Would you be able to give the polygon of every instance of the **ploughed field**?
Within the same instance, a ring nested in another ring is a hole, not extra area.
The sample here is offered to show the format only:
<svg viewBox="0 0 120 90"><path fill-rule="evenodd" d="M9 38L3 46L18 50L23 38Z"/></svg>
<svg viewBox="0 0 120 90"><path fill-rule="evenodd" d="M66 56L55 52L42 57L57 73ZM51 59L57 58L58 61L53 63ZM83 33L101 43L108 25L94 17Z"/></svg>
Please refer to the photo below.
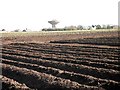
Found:
<svg viewBox="0 0 120 90"><path fill-rule="evenodd" d="M1 62L2 69L2 73L1 77L2 77L3 90L11 90L15 89L26 90L36 89L41 90L51 90L49 89L56 90L119 90L120 88L120 68L119 53L120 49L119 48L115 46L110 44L110 46L94 45L86 45L74 44L66 43L68 44L62 43L56 44L56 41L51 43L14 43L3 45L2 50L2 64Z"/></svg>
<svg viewBox="0 0 120 90"><path fill-rule="evenodd" d="M98 45L102 45L115 46L120 46L120 37L112 36L114 37L106 37L92 38L86 38L80 39L66 40L52 41L49 42L54 43L63 43L65 44L70 43L68 44L72 43L70 44L76 44L74 43L79 44L89 44Z"/></svg>
<svg viewBox="0 0 120 90"><path fill-rule="evenodd" d="M2 81L2 90L120 90L120 67L119 54L120 50L119 46L120 44L118 36L118 32L113 31L111 32L82 33L76 34L56 34L56 33L53 35L48 33L48 35L42 35L36 34L32 36L28 34L28 36L23 36L18 33L18 36L13 36L16 34L13 34L9 36L9 32L6 36L2 35L5 37L0 37L2 40L3 45L0 46L2 50L0 54L2 57L2 62L0 66L2 69L2 75L0 75L0 77Z"/></svg>

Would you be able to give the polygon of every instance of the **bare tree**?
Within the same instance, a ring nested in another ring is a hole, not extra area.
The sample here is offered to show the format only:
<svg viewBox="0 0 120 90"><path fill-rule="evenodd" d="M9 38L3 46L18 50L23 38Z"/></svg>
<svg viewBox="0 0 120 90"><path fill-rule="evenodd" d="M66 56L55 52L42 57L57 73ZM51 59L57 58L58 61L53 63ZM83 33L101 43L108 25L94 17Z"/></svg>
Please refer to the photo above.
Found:
<svg viewBox="0 0 120 90"><path fill-rule="evenodd" d="M96 29L101 29L101 25L96 25Z"/></svg>
<svg viewBox="0 0 120 90"><path fill-rule="evenodd" d="M82 25L78 25L77 28L78 30L82 30L83 28L83 26Z"/></svg>
<svg viewBox="0 0 120 90"><path fill-rule="evenodd" d="M112 29L113 27L109 25L107 25L107 29Z"/></svg>
<svg viewBox="0 0 120 90"><path fill-rule="evenodd" d="M107 29L107 25L102 25L102 29Z"/></svg>
<svg viewBox="0 0 120 90"><path fill-rule="evenodd" d="M4 29L2 29L2 31L7 31Z"/></svg>

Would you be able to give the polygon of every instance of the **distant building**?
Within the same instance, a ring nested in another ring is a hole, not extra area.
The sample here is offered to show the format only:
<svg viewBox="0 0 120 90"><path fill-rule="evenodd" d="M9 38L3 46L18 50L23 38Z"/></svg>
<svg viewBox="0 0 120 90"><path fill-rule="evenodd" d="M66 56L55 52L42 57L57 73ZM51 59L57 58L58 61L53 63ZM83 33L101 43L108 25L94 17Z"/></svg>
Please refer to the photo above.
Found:
<svg viewBox="0 0 120 90"><path fill-rule="evenodd" d="M91 30L92 28L92 26L83 26L83 30Z"/></svg>
<svg viewBox="0 0 120 90"><path fill-rule="evenodd" d="M77 27L72 25L70 26L65 26L64 29L69 30L77 30Z"/></svg>
<svg viewBox="0 0 120 90"><path fill-rule="evenodd" d="M56 20L52 20L47 22L50 23L52 25L52 29L55 29L57 24L60 23Z"/></svg>
<svg viewBox="0 0 120 90"><path fill-rule="evenodd" d="M15 29L14 32L19 32L21 30L19 29Z"/></svg>
<svg viewBox="0 0 120 90"><path fill-rule="evenodd" d="M114 29L118 29L118 25L114 25L113 28Z"/></svg>

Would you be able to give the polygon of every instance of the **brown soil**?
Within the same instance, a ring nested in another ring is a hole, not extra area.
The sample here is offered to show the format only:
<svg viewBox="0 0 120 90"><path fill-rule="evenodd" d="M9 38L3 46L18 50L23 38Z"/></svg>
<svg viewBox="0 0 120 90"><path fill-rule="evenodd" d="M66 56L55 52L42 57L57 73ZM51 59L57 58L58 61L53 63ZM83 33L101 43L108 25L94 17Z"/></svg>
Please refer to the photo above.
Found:
<svg viewBox="0 0 120 90"><path fill-rule="evenodd" d="M119 53L120 51L119 46L111 44L110 46L108 42L107 44L99 45L95 44L94 42L85 44L77 43L49 43L52 41L67 40L71 42L74 42L71 40L75 39L79 39L81 41L80 39L92 38L94 39L98 38L103 37L106 39L109 37L118 37L118 32L114 31L116 32L105 32L93 33L87 34L89 33L80 34L58 35L46 35L34 36L36 35L29 36L5 37L1 37L2 41L2 53L0 53L1 56L2 54L2 72L3 76L2 78L3 86L7 86L2 90L10 90L11 86L15 90L19 88L22 90L26 90L25 88L30 89L37 90L35 89L42 90L95 90L119 90L120 88L120 70Z"/></svg>

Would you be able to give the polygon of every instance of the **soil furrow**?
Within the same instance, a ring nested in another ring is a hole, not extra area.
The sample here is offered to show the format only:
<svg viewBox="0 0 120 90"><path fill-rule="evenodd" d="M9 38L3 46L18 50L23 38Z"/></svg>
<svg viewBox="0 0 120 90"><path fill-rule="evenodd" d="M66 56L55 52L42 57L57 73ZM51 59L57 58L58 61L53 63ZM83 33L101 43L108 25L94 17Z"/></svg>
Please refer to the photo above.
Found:
<svg viewBox="0 0 120 90"><path fill-rule="evenodd" d="M31 88L36 89L43 90L48 89L46 90L51 89L52 89L56 90L54 89L67 90L73 90L71 89L77 90L81 89L82 90L86 90L88 88L90 90L97 90L97 87L93 86L95 87L84 85L78 84L77 82L73 82L67 79L57 78L59 77L54 77L54 76L43 73L38 72L33 70L31 70L24 68L20 68L18 67L5 64L2 64L2 67L3 75L10 77L8 78L13 78L13 79L22 83L24 83Z"/></svg>
<svg viewBox="0 0 120 90"><path fill-rule="evenodd" d="M118 81L120 81L119 77L120 75L119 71L109 69L97 68L83 65L68 63L55 61L45 60L37 58L33 58L29 57L29 58L21 56L11 55L7 54L2 56L4 57L2 58L9 59L25 62L27 63L31 63L41 65L45 65L43 66L58 68L63 70L72 71L72 72L74 71L76 73L80 73L93 76L99 78L108 79Z"/></svg>

